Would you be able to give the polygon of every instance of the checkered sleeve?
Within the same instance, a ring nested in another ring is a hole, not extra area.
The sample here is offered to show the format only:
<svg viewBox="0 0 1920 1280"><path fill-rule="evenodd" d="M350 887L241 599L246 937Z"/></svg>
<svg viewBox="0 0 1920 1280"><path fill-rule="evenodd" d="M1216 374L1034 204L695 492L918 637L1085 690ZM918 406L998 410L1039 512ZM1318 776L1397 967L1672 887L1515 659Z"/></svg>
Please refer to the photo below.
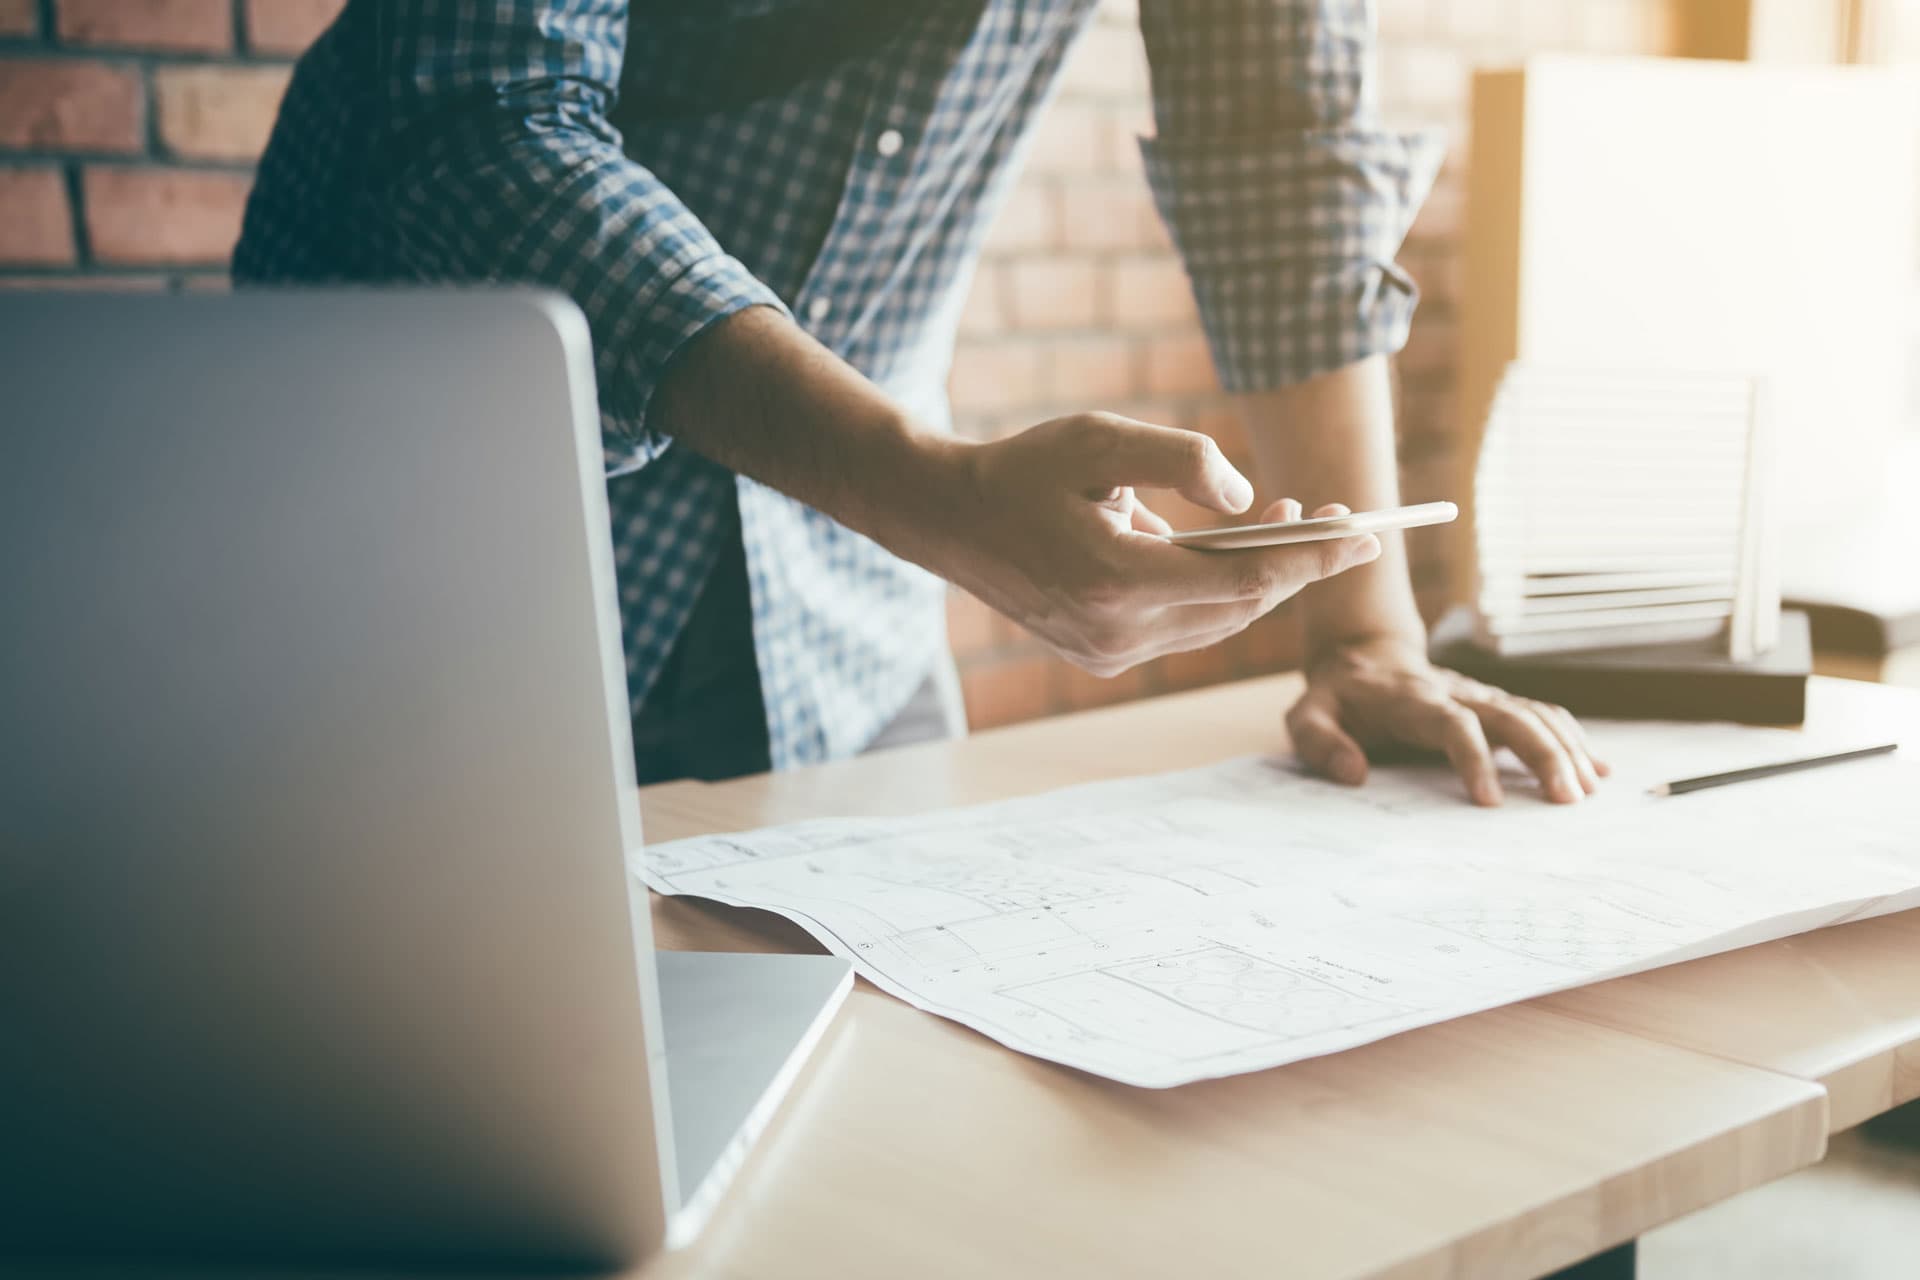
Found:
<svg viewBox="0 0 1920 1280"><path fill-rule="evenodd" d="M564 291L583 309L593 334L608 472L636 470L668 443L646 420L650 395L679 349L716 320L751 305L783 306L648 169L624 156L618 131L607 121L625 52L628 0L389 0L378 7L377 50L393 126L376 146L374 193L403 267L425 279L534 283Z"/></svg>
<svg viewBox="0 0 1920 1280"><path fill-rule="evenodd" d="M1374 21L1368 0L1140 0L1140 20L1151 67L1157 137L1141 144L1157 204L1186 262L1222 381L1232 391L1254 391L1294 382L1403 346L1418 293L1394 258L1438 168L1442 149L1438 135L1387 131L1377 122L1373 79Z"/></svg>

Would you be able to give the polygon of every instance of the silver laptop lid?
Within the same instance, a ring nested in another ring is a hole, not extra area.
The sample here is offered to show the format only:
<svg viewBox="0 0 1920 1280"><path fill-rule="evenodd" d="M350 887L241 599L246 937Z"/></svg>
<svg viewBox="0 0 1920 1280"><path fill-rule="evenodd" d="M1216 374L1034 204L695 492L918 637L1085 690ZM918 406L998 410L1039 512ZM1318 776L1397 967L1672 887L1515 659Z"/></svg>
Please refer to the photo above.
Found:
<svg viewBox="0 0 1920 1280"><path fill-rule="evenodd" d="M113 298L0 297L6 460L0 475L0 886L0 1131L8 1134L0 1249L189 1250L627 1259L657 1247L672 1196L653 977L646 910L622 865L640 839L587 329L571 305L536 294L418 292Z"/></svg>

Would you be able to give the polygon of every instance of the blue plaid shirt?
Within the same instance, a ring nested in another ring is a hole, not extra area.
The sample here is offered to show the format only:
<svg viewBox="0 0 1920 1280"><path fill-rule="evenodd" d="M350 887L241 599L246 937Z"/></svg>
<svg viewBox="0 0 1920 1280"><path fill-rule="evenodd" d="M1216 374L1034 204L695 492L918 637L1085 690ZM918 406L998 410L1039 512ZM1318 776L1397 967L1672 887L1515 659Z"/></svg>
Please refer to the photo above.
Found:
<svg viewBox="0 0 1920 1280"><path fill-rule="evenodd" d="M778 307L927 422L946 424L944 387L957 317L984 232L1017 171L1024 144L1097 0L352 0L298 66L256 180L233 270L241 282L512 281L545 283L574 297L593 329L631 699L637 713L735 523L744 542L772 764L782 768L859 751L910 697L943 644L941 584L819 513L671 443L649 420L649 398L680 347L717 320L750 305ZM1392 260L1438 165L1434 141L1378 127L1371 88L1372 14L1364 0L1139 0L1159 136L1141 145L1155 196L1188 268L1222 378L1228 389L1266 389L1401 346L1417 295Z"/></svg>

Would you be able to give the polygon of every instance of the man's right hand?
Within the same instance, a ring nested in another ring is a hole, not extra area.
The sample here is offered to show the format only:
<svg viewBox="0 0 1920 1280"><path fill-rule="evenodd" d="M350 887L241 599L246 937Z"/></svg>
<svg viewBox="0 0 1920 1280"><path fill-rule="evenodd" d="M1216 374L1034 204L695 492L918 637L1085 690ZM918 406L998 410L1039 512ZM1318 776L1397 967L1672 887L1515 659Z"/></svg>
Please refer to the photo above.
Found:
<svg viewBox="0 0 1920 1280"><path fill-rule="evenodd" d="M788 494L968 590L1040 637L1062 656L1093 673L1110 675L1164 654L1206 647L1236 633L1311 582L1375 559L1382 549L1373 535L1275 548L1204 552L1168 543L1166 524L1134 498L1135 488L1175 490L1201 506L1231 515L1247 510L1253 489L1204 434L1155 426L1099 412L1048 421L1006 440L978 445L925 429L868 381L774 310L755 306L717 323L687 345L656 392L649 421L721 464Z"/></svg>
<svg viewBox="0 0 1920 1280"><path fill-rule="evenodd" d="M1210 646L1238 632L1310 583L1378 558L1382 547L1372 535L1287 546L1229 551L1202 551L1168 543L1168 526L1135 497L1135 489L1174 490L1200 506L1228 514L1244 513L1254 500L1252 487L1206 435L1097 412L1054 419L999 442L941 448L932 488L916 503L920 528L907 538L911 557L971 592L1042 639L1061 656L1096 675L1113 675L1161 655Z"/></svg>

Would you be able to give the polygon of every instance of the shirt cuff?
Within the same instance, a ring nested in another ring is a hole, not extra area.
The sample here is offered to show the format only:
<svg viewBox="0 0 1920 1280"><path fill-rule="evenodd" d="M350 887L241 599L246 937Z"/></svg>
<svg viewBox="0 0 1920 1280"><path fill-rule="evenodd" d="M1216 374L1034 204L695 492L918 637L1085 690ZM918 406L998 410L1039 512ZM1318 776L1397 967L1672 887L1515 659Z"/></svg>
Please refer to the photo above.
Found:
<svg viewBox="0 0 1920 1280"><path fill-rule="evenodd" d="M1438 132L1406 133L1354 128L1309 131L1275 142L1144 139L1140 145L1157 205L1185 261L1223 385L1236 393L1272 389L1379 354L1397 352L1404 344L1419 290L1393 260L1437 172L1445 148Z"/></svg>
<svg viewBox="0 0 1920 1280"><path fill-rule="evenodd" d="M604 338L596 360L606 467L609 477L637 470L658 456L671 444L671 437L649 425L648 412L654 392L678 353L711 325L751 306L769 306L790 315L783 300L736 259L723 253L697 259L647 281L633 295Z"/></svg>

